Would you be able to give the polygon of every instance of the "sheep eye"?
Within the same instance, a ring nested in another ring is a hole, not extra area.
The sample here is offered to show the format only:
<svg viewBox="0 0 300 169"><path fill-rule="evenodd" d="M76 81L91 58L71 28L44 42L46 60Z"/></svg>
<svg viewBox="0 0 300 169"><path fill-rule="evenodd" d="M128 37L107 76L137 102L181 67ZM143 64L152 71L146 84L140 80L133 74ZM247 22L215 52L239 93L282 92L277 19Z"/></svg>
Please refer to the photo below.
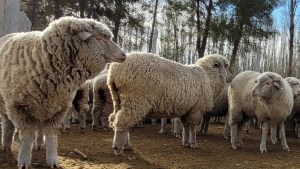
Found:
<svg viewBox="0 0 300 169"><path fill-rule="evenodd" d="M255 80L255 83L257 83L257 80Z"/></svg>
<svg viewBox="0 0 300 169"><path fill-rule="evenodd" d="M268 85L270 85L270 83L268 82L265 83Z"/></svg>

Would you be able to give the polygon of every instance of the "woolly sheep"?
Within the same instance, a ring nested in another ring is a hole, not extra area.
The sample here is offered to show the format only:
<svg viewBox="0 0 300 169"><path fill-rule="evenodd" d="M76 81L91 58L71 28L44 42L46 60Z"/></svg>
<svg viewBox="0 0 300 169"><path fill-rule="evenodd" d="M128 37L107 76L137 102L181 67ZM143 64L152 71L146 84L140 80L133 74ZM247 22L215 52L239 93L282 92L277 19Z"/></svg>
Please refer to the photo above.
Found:
<svg viewBox="0 0 300 169"><path fill-rule="evenodd" d="M99 117L101 120L103 130L107 130L109 126L108 122L108 118L109 116L113 111L113 103L109 89L107 85L107 71L102 71L100 75L93 79L93 104L92 115L93 119L92 126L93 130L97 130L98 125L100 120L99 121Z"/></svg>
<svg viewBox="0 0 300 169"><path fill-rule="evenodd" d="M151 118L174 117L180 117L184 127L182 142L184 146L189 146L193 148L197 148L195 125L198 124L203 114L211 110L213 106L213 99L220 93L224 86L228 77L227 73L229 64L227 59L218 55L212 55L206 56L198 60L195 66L186 66L169 60L150 53L140 53L136 52L129 55L124 63L120 64L111 64L108 74L108 85L112 96L114 107L114 113L110 114L109 120L114 130L113 147L116 155L121 155L124 148L130 148L129 137L129 128L133 126L140 120L147 115Z"/></svg>
<svg viewBox="0 0 300 169"><path fill-rule="evenodd" d="M293 104L293 95L292 90L287 81L282 78L279 74L271 72L260 73L252 71L246 71L237 75L230 84L228 89L229 111L229 124L231 127L231 140L232 148L236 149L239 146L243 146L242 137L242 133L243 123L247 121L251 117L257 117L258 120L262 122L262 137L260 147L261 153L267 152L266 144L266 140L269 128L269 125L271 128L271 139L274 144L276 142L276 138L272 137L276 131L278 125L281 138L281 143L284 150L289 150L286 140L284 126L284 122L291 112Z"/></svg>
<svg viewBox="0 0 300 169"><path fill-rule="evenodd" d="M79 116L79 130L80 132L84 132L85 131L86 123L86 117L89 110L89 106L88 102L89 98L89 84L88 82L84 82L77 90L74 98L72 102L72 106L76 111L74 112L78 112Z"/></svg>
<svg viewBox="0 0 300 169"><path fill-rule="evenodd" d="M209 123L210 125L210 120L213 115L216 116L226 116L228 113L228 99L227 94L228 88L228 84L226 84L223 90L217 97L214 102L214 104L213 108L211 112L209 112L203 116L203 119L201 125L200 131L202 134L206 134L208 133Z"/></svg>
<svg viewBox="0 0 300 169"><path fill-rule="evenodd" d="M38 31L22 33L16 33L5 36L0 39L0 107L2 119L2 148L6 151L10 150L12 145L14 126L19 129L20 147L19 146L18 165L19 168L26 168L30 165L32 145L35 130L39 127L43 128L46 140L46 159L51 168L59 166L57 150L58 143L57 136L58 129L64 120L71 105L77 89L82 84L88 79L95 77L104 67L106 62L123 62L126 57L125 53L111 40L112 36L111 31L106 26L101 23L91 19L82 19L71 17L63 17L51 23L44 31Z"/></svg>
<svg viewBox="0 0 300 169"><path fill-rule="evenodd" d="M299 126L300 120L300 89L299 91L300 85L300 80L294 77L289 77L285 78L290 85L292 89L294 97L294 103L293 108L291 114L287 120L286 119L286 123L291 123L291 122L294 118L296 122L296 133L298 138L300 138L300 124Z"/></svg>

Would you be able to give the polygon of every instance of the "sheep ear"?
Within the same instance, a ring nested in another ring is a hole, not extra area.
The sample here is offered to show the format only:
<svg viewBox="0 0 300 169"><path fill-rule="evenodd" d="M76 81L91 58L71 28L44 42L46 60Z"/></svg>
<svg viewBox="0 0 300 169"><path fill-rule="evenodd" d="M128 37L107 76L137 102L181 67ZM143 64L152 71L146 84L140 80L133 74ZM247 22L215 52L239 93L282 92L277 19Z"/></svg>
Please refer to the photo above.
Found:
<svg viewBox="0 0 300 169"><path fill-rule="evenodd" d="M86 31L82 32L79 32L78 35L82 40L85 40L89 38L92 34L89 32L84 32Z"/></svg>
<svg viewBox="0 0 300 169"><path fill-rule="evenodd" d="M283 88L279 83L275 81L274 83L273 81L273 86L274 86L279 89L282 90Z"/></svg>

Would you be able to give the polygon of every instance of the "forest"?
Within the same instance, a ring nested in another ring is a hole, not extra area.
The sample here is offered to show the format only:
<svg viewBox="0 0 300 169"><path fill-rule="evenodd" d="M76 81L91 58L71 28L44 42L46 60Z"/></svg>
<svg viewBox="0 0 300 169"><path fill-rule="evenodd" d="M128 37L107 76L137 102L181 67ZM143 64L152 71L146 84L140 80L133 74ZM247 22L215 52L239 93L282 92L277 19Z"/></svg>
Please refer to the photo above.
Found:
<svg viewBox="0 0 300 169"><path fill-rule="evenodd" d="M153 1L145 0L46 0L22 0L21 9L26 12L32 24L32 30L42 30L52 21L62 16L73 16L85 18L93 18L107 24L114 34L114 39L126 52L137 51L143 51L155 53L161 56L181 63L188 64L194 63L197 59L207 54L216 53L223 55L230 59L231 71L238 73L245 70L252 70L261 72L268 71L278 72L284 76L299 76L299 68L298 59L300 50L299 33L300 31L298 22L299 14L297 9L299 2L298 0L251 0L244 1L240 0L157 0Z"/></svg>

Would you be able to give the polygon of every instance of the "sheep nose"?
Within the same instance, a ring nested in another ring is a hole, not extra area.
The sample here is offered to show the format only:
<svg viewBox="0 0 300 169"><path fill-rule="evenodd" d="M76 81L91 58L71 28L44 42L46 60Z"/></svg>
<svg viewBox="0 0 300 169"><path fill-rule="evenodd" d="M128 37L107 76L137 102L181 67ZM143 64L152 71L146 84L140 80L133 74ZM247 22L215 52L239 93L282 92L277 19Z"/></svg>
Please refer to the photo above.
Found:
<svg viewBox="0 0 300 169"><path fill-rule="evenodd" d="M123 51L121 55L125 57L126 57L126 53L124 52Z"/></svg>
<svg viewBox="0 0 300 169"><path fill-rule="evenodd" d="M299 89L297 95L300 95L300 91Z"/></svg>

